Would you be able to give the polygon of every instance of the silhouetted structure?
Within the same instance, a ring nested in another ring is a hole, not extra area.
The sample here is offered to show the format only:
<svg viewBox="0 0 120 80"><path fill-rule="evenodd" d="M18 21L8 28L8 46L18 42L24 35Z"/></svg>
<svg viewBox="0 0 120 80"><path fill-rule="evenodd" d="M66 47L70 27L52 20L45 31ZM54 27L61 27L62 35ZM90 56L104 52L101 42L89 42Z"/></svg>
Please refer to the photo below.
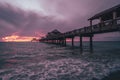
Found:
<svg viewBox="0 0 120 80"><path fill-rule="evenodd" d="M74 37L79 36L80 38L80 50L83 51L82 42L82 38L85 37L89 37L90 41L90 50L93 51L93 39L92 39L95 33L96 34L111 32L120 31L120 5L118 5L109 9L99 13L88 19L90 22L90 26L85 27L71 31L65 32L66 33L61 33L57 30L55 30L49 33L48 34L46 37L47 38L42 38L41 41L44 42L54 43L59 44L66 45L66 38L71 38L72 40L72 46L74 46ZM93 20L98 20L101 21L97 24L93 25Z"/></svg>
<svg viewBox="0 0 120 80"><path fill-rule="evenodd" d="M61 32L56 29L50 32L47 32L49 33L45 36L47 37L45 39L44 37L40 39L40 41L45 42L54 43L59 44L57 43L62 44L63 42L63 37L59 37L63 35Z"/></svg>
<svg viewBox="0 0 120 80"><path fill-rule="evenodd" d="M33 42L39 42L39 39L34 38L30 41Z"/></svg>

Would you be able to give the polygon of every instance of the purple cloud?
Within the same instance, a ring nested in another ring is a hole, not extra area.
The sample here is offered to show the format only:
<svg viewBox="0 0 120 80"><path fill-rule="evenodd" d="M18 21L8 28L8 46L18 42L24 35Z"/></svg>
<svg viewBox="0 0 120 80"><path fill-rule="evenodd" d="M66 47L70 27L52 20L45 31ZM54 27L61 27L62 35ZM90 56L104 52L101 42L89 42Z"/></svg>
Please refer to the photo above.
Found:
<svg viewBox="0 0 120 80"><path fill-rule="evenodd" d="M120 3L120 0L99 0L101 1L95 0L73 0L52 0L52 3L51 0L46 0L42 1L40 0L41 5L46 13L48 14L46 15L42 13L44 12L35 12L34 10L28 11L29 10L24 10L21 8L14 5L10 5L10 3L5 3L0 5L0 38L5 37L3 36L8 36L14 33L16 33L22 36L36 36L35 33L38 32L46 34L48 32L54 30L52 29L57 29L63 32L79 28L90 25L88 24L90 23L86 20L90 17L97 13ZM118 35L116 39L120 38ZM117 34L115 33L114 33L115 35ZM107 35L109 35L108 33ZM107 4L109 5L106 5Z"/></svg>
<svg viewBox="0 0 120 80"><path fill-rule="evenodd" d="M61 29L60 28L62 27L60 26L65 26L65 22L64 22L60 20L58 20L54 17L50 16L46 16L40 13L36 13L32 11L26 11L22 10L19 8L17 8L8 4L3 4L5 5L0 5L0 23L1 27L0 32L1 35L0 36L1 37L8 35L10 35L17 32L18 33L20 34L18 35L34 36L36 35L34 33L36 32L45 33L55 28Z"/></svg>

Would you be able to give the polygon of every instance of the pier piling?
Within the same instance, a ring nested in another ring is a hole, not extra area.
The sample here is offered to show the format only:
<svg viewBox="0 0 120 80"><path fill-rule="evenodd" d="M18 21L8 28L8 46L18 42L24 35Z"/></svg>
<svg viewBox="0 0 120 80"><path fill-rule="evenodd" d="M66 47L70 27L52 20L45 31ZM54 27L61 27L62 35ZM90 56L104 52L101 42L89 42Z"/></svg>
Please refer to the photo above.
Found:
<svg viewBox="0 0 120 80"><path fill-rule="evenodd" d="M90 36L90 51L92 54L93 50L93 36Z"/></svg>
<svg viewBox="0 0 120 80"><path fill-rule="evenodd" d="M80 52L83 52L83 48L82 41L82 36L80 36Z"/></svg>
<svg viewBox="0 0 120 80"><path fill-rule="evenodd" d="M72 47L74 47L74 37L72 37Z"/></svg>

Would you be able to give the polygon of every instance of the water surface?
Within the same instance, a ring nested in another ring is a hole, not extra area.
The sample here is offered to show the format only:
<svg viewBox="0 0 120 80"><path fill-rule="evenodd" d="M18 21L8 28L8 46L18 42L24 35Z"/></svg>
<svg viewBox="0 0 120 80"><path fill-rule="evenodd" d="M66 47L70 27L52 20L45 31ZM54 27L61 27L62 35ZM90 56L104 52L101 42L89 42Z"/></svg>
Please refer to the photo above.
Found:
<svg viewBox="0 0 120 80"><path fill-rule="evenodd" d="M1 41L0 46L0 79L7 80L90 80L94 78L100 79L104 77L110 73L111 72L118 70L120 70L120 42L94 42L94 52L91 54L89 51L89 44L88 42L84 42L84 51L81 55L79 48L80 47L71 48L70 46L66 47L55 45L43 43L2 43ZM74 45L79 46L79 44L77 41ZM71 43L67 44L70 45L70 44Z"/></svg>

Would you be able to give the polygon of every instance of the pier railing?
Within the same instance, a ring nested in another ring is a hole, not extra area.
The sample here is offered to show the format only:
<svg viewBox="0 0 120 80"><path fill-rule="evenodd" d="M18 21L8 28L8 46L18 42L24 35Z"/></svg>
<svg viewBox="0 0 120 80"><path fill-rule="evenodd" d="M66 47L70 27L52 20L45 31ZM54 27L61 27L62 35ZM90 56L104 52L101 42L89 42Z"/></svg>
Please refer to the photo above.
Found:
<svg viewBox="0 0 120 80"><path fill-rule="evenodd" d="M46 40L44 39L48 40L46 39L51 40L53 39L54 40L67 38L71 38L77 36L85 36L83 35L87 36L85 35L96 34L109 32L120 31L120 17L115 19L114 19L102 22L103 23L99 23L91 26L84 27L79 29L77 29L63 33L62 33L58 35L55 34L50 36L51 37L47 37L42 40Z"/></svg>
<svg viewBox="0 0 120 80"><path fill-rule="evenodd" d="M100 23L90 26L78 29L64 33L64 36L67 37L78 36L86 34L93 34L102 33L109 32L118 31L120 28L120 18L116 18L118 19L106 21L102 23Z"/></svg>

